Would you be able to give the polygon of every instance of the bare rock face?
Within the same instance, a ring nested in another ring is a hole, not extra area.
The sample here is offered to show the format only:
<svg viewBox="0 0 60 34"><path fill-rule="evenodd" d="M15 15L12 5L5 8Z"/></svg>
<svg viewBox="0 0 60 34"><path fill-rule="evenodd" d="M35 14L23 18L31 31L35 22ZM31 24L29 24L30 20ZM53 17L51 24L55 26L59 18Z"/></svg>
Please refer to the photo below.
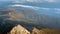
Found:
<svg viewBox="0 0 60 34"><path fill-rule="evenodd" d="M12 30L11 30L9 34L30 34L30 32L26 29L20 25L15 26Z"/></svg>

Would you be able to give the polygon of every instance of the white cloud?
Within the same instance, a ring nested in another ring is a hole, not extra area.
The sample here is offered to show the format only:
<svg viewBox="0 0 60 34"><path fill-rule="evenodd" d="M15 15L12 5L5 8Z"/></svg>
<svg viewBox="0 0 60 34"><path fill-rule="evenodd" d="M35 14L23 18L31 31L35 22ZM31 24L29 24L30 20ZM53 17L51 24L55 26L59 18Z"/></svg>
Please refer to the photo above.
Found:
<svg viewBox="0 0 60 34"><path fill-rule="evenodd" d="M27 0L25 1L32 2L36 2L40 3L38 2L42 3L47 2L51 3L52 1L52 3L59 2L60 0Z"/></svg>
<svg viewBox="0 0 60 34"><path fill-rule="evenodd" d="M25 0L28 2L41 2L41 0Z"/></svg>
<svg viewBox="0 0 60 34"><path fill-rule="evenodd" d="M23 2L27 1L28 2L36 2L40 3L49 2L60 2L60 0L0 0L1 1L18 1Z"/></svg>
<svg viewBox="0 0 60 34"><path fill-rule="evenodd" d="M57 14L60 14L60 9L58 8L49 8L39 7L33 6L23 5L15 4L17 5L12 5L8 7L20 7L29 8L35 10L42 10L50 12L50 9L53 13Z"/></svg>
<svg viewBox="0 0 60 34"><path fill-rule="evenodd" d="M60 14L60 9L58 8L53 8L56 10L55 13Z"/></svg>
<svg viewBox="0 0 60 34"><path fill-rule="evenodd" d="M14 4L16 5L11 5L8 7L21 7L30 8L36 10L41 10L39 9L45 10L49 10L50 8L39 7L33 6L24 5Z"/></svg>
<svg viewBox="0 0 60 34"><path fill-rule="evenodd" d="M57 0L44 0L47 2L57 2Z"/></svg>
<svg viewBox="0 0 60 34"><path fill-rule="evenodd" d="M56 10L60 11L60 9L58 8L53 8Z"/></svg>
<svg viewBox="0 0 60 34"><path fill-rule="evenodd" d="M12 0L0 0L1 1L14 1Z"/></svg>
<svg viewBox="0 0 60 34"><path fill-rule="evenodd" d="M45 8L41 7L40 9L47 10L51 9L49 8Z"/></svg>

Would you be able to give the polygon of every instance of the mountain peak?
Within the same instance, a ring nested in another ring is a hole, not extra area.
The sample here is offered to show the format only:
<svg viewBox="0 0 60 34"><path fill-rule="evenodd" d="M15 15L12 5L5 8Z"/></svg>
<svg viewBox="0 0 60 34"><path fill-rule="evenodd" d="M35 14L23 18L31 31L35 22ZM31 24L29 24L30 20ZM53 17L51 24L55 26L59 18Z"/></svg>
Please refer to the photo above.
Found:
<svg viewBox="0 0 60 34"><path fill-rule="evenodd" d="M14 33L19 34L30 34L30 32L26 29L20 25L18 25L14 27L13 28L10 32L10 34L16 34Z"/></svg>

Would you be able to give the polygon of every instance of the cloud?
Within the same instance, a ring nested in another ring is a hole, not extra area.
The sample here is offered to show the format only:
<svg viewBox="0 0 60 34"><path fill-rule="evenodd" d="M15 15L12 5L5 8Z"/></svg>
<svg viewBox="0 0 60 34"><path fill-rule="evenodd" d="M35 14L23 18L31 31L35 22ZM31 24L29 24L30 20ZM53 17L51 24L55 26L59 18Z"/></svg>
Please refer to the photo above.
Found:
<svg viewBox="0 0 60 34"><path fill-rule="evenodd" d="M25 0L28 2L42 2L39 0Z"/></svg>
<svg viewBox="0 0 60 34"><path fill-rule="evenodd" d="M47 13L48 11L48 13L54 15L52 14L56 14L59 15L60 13L60 8L51 8L39 7L34 6L22 5L16 4L14 5L9 5L9 7L19 7L31 9L38 11L42 11L40 12L45 13L43 12Z"/></svg>
<svg viewBox="0 0 60 34"><path fill-rule="evenodd" d="M21 7L30 8L34 10L41 10L39 9L45 10L49 10L50 8L38 7L34 6L22 5L17 4L13 5L9 5L8 7Z"/></svg>
<svg viewBox="0 0 60 34"><path fill-rule="evenodd" d="M26 1L29 2L33 2L42 3L47 2L52 3L50 2L56 3L54 2L59 2L60 0L0 0L1 1L15 1L26 2Z"/></svg>
<svg viewBox="0 0 60 34"><path fill-rule="evenodd" d="M49 8L45 8L41 7L40 9L47 10L51 9Z"/></svg>
<svg viewBox="0 0 60 34"><path fill-rule="evenodd" d="M56 12L54 13L60 14L60 12Z"/></svg>
<svg viewBox="0 0 60 34"><path fill-rule="evenodd" d="M47 2L57 2L57 0L44 0Z"/></svg>
<svg viewBox="0 0 60 34"><path fill-rule="evenodd" d="M42 2L54 3L56 3L60 1L60 0L42 0Z"/></svg>
<svg viewBox="0 0 60 34"><path fill-rule="evenodd" d="M58 3L60 0L26 0L26 1L30 2L34 2L43 3L45 2L52 3L50 2L54 3Z"/></svg>
<svg viewBox="0 0 60 34"><path fill-rule="evenodd" d="M60 14L60 9L56 8L53 8L56 10L55 13Z"/></svg>
<svg viewBox="0 0 60 34"><path fill-rule="evenodd" d="M0 0L1 1L14 1L12 0Z"/></svg>

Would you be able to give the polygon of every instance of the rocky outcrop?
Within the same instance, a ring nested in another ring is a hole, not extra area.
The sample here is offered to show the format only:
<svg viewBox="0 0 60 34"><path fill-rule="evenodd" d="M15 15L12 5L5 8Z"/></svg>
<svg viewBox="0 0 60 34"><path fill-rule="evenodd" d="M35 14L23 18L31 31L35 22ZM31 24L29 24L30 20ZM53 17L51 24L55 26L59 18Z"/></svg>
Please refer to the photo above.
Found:
<svg viewBox="0 0 60 34"><path fill-rule="evenodd" d="M9 31L4 31L3 34L7 34L5 33L10 34L60 34L60 30L54 29L43 28L41 29L33 28L32 32L28 31L27 29L20 25L16 25L18 26L13 27L11 31L10 29L10 33Z"/></svg>
<svg viewBox="0 0 60 34"><path fill-rule="evenodd" d="M20 25L15 26L12 30L11 30L9 34L30 34L30 32L26 29Z"/></svg>
<svg viewBox="0 0 60 34"><path fill-rule="evenodd" d="M40 30L36 28L35 27L32 31L32 34L45 34L44 31Z"/></svg>
<svg viewBox="0 0 60 34"><path fill-rule="evenodd" d="M32 30L32 34L60 34L60 30L54 29L47 29L49 28L41 29L42 30L35 28Z"/></svg>

